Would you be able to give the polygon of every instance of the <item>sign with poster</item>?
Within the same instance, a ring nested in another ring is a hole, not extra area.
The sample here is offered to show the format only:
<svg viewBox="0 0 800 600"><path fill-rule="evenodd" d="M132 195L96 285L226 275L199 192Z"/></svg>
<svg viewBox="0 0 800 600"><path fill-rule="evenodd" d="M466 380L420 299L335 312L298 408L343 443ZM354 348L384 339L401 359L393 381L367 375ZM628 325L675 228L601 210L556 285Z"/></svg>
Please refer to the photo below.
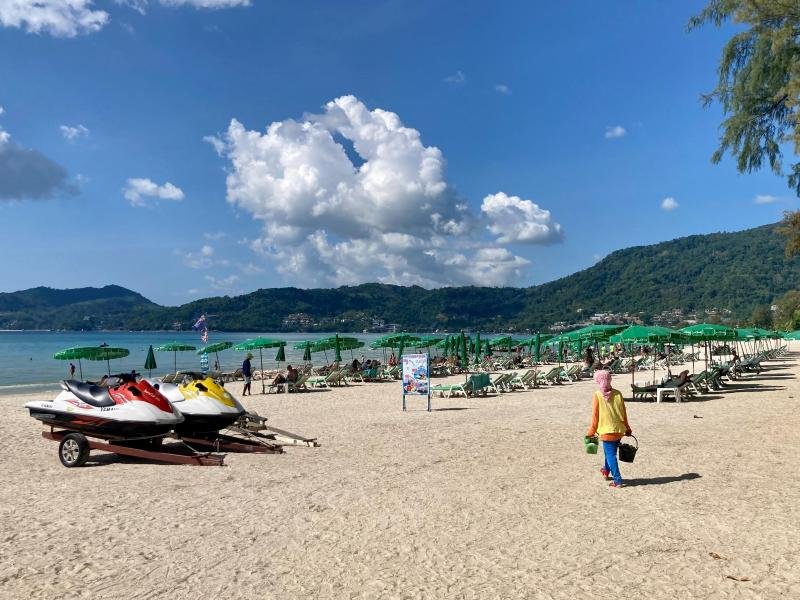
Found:
<svg viewBox="0 0 800 600"><path fill-rule="evenodd" d="M427 410L431 412L431 394L429 374L429 354L424 353L422 354L410 354L402 356L403 411L406 411L406 396L426 396L428 400Z"/></svg>

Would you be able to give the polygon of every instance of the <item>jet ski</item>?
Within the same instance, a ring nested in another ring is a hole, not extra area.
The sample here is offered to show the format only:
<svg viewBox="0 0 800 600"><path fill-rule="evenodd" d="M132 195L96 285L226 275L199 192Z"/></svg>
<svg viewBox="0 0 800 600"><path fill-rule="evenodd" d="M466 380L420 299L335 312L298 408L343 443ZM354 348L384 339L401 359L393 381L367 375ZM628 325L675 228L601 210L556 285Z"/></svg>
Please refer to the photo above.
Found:
<svg viewBox="0 0 800 600"><path fill-rule="evenodd" d="M243 406L226 390L212 378L201 373L185 372L183 382L179 384L163 383L156 380L146 380L170 401L173 406L182 414L185 420L174 427L177 435L209 434L215 433L232 425L246 412Z"/></svg>
<svg viewBox="0 0 800 600"><path fill-rule="evenodd" d="M26 404L31 416L49 425L86 434L92 436L112 440L137 440L163 436L183 422L184 418L157 389L145 380L137 381L134 375L121 374L112 376L101 384L71 380L64 380L60 383L62 390L52 401L34 401Z"/></svg>

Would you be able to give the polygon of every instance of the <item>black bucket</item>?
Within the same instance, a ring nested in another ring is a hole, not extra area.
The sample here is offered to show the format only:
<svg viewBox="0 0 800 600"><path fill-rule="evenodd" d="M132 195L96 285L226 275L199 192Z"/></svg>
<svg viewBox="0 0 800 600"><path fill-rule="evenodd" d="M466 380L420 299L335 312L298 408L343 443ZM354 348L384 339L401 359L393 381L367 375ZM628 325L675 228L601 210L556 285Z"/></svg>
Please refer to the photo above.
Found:
<svg viewBox="0 0 800 600"><path fill-rule="evenodd" d="M623 462L630 463L634 462L635 456L638 449L638 441L635 436L631 436L634 440L636 444L635 446L625 443L621 443L619 446L619 452L618 456L619 460Z"/></svg>

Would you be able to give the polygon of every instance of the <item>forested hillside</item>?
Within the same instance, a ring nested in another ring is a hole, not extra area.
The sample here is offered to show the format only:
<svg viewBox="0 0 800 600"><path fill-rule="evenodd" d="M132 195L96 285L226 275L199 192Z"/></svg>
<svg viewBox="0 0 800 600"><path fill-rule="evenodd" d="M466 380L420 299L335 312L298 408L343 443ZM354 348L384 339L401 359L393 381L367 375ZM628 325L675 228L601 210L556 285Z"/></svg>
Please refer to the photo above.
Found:
<svg viewBox="0 0 800 600"><path fill-rule="evenodd" d="M527 288L493 288L471 287L433 289L370 284L332 289L304 289L290 288L262 289L242 296L206 298L177 307L160 307L138 294L118 286L64 290L39 288L0 295L0 328L91 329L95 328L170 329L176 322L187 329L200 314L210 314L213 329L247 331L315 330L359 331L373 326L374 319L397 324L403 329L421 330L471 328L489 330L512 329L539 329L557 321L573 321L595 312L642 312L645 316L676 308L690 311L713 308L731 311L732 319L748 319L756 306L771 302L786 291L800 288L800 261L784 258L784 240L771 225L739 232L691 236L650 246L637 247L616 251L590 268L550 283Z"/></svg>

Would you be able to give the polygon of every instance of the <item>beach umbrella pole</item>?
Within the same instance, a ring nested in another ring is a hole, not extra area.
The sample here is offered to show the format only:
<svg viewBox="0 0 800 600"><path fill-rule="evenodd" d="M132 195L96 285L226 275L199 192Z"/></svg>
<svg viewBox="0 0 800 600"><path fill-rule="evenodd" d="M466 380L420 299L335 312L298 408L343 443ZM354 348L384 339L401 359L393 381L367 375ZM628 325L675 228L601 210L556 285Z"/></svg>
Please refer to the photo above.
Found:
<svg viewBox="0 0 800 600"><path fill-rule="evenodd" d="M83 380L82 369L81 359L80 358L78 359L79 363L79 371L81 380Z"/></svg>
<svg viewBox="0 0 800 600"><path fill-rule="evenodd" d="M263 350L259 347L260 359L261 372L262 390L262 394L266 393L265 392L264 372L263 365Z"/></svg>

